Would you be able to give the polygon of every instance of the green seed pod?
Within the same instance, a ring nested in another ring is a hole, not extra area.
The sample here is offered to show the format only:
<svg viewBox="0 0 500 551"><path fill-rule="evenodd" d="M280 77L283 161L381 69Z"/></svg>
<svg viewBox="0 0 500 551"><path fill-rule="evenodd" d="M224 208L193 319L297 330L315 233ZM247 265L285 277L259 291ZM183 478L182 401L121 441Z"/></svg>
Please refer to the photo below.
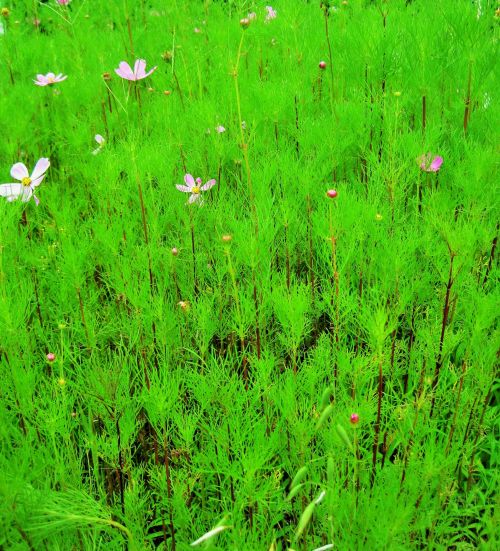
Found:
<svg viewBox="0 0 500 551"><path fill-rule="evenodd" d="M331 395L331 389L332 388L328 387L323 391L321 399L320 408L322 411L328 404L329 406Z"/></svg>
<svg viewBox="0 0 500 551"><path fill-rule="evenodd" d="M305 508L301 516L296 532L296 537L294 538L298 541L310 521L314 511L316 504L314 500Z"/></svg>
<svg viewBox="0 0 500 551"><path fill-rule="evenodd" d="M341 439L349 449L353 454L354 452L354 448L351 442L347 433L343 427L342 425L338 424L337 423L336 428L337 433Z"/></svg>
<svg viewBox="0 0 500 551"><path fill-rule="evenodd" d="M334 483L335 469L334 460L333 456L329 455L327 462L327 476L328 482L330 487L333 487Z"/></svg>
<svg viewBox="0 0 500 551"><path fill-rule="evenodd" d="M316 426L316 430L319 430L322 426L333 410L333 404L329 404L323 411L318 421Z"/></svg>
<svg viewBox="0 0 500 551"><path fill-rule="evenodd" d="M303 466L303 467L299 469L291 483L290 490L294 489L295 486L301 482L307 473L308 472L308 468L307 466Z"/></svg>
<svg viewBox="0 0 500 551"><path fill-rule="evenodd" d="M289 501L293 499L299 492L304 485L304 483L300 484L299 484L292 488L287 497L288 502Z"/></svg>

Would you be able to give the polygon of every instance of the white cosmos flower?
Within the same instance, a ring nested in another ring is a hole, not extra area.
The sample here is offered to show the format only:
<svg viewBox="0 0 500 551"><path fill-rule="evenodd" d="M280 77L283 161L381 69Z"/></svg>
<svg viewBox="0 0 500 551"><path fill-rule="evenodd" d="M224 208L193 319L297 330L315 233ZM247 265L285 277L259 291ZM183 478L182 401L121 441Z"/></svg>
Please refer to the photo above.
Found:
<svg viewBox="0 0 500 551"><path fill-rule="evenodd" d="M28 169L23 163L19 162L13 165L10 172L11 176L21 183L8 183L0 185L0 196L6 198L9 203L20 197L22 202L28 202L32 196L37 206L39 205L39 200L34 194L35 189L43 181L46 172L50 165L49 158L39 158L31 175L29 175Z"/></svg>
<svg viewBox="0 0 500 551"><path fill-rule="evenodd" d="M105 140L103 136L99 134L97 134L96 133L95 138L96 143L97 141L98 147L92 151L93 156L94 155L97 155L102 149L105 145Z"/></svg>

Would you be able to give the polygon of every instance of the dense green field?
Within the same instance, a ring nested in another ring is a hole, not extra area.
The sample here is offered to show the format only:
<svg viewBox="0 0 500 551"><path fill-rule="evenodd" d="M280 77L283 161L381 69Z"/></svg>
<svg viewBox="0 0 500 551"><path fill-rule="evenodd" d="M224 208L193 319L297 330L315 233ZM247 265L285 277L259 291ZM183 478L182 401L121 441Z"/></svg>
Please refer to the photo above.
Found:
<svg viewBox="0 0 500 551"><path fill-rule="evenodd" d="M245 0L73 0L66 6L55 0L5 0L0 17L0 334L0 550L232 550L251 551L499 549L499 300L497 248L499 210L498 147L498 47L500 15L493 1L445 0L273 1L272 6Z"/></svg>

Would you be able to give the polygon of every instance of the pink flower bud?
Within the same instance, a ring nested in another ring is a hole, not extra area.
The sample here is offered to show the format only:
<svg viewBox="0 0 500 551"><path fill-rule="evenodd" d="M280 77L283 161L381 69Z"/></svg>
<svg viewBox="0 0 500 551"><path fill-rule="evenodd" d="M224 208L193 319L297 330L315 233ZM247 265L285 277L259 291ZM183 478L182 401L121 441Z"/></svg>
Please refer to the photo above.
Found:
<svg viewBox="0 0 500 551"><path fill-rule="evenodd" d="M332 189L331 189L327 191L326 194L329 198L335 198L337 195L338 194L336 190Z"/></svg>
<svg viewBox="0 0 500 551"><path fill-rule="evenodd" d="M357 413L352 413L350 416L350 420L351 424L356 425L359 421L359 414Z"/></svg>
<svg viewBox="0 0 500 551"><path fill-rule="evenodd" d="M49 362L53 362L56 358L55 354L53 353L48 353L46 356L47 361Z"/></svg>
<svg viewBox="0 0 500 551"><path fill-rule="evenodd" d="M325 61L320 61L319 64L319 68L323 70L326 69L327 64L326 63Z"/></svg>
<svg viewBox="0 0 500 551"><path fill-rule="evenodd" d="M177 248L175 247L174 246L171 250L172 255L174 256L178 256L179 252Z"/></svg>

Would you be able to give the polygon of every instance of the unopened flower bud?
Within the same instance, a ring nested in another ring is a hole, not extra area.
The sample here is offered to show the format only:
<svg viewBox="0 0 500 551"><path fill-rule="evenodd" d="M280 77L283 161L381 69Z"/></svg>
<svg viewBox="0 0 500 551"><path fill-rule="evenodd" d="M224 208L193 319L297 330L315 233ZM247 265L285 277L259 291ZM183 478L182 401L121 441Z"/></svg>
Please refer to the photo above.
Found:
<svg viewBox="0 0 500 551"><path fill-rule="evenodd" d="M187 312L189 309L189 302L185 301L180 301L179 300L178 305L183 311Z"/></svg>
<svg viewBox="0 0 500 551"><path fill-rule="evenodd" d="M178 256L179 252L177 248L175 247L174 246L171 250L172 255L174 256Z"/></svg>
<svg viewBox="0 0 500 551"><path fill-rule="evenodd" d="M65 379L61 377L62 378L59 378L57 382L59 386L63 387L67 384L66 383Z"/></svg>
<svg viewBox="0 0 500 551"><path fill-rule="evenodd" d="M331 189L327 191L326 194L329 198L333 198L337 197L338 194L336 190L332 189Z"/></svg>
<svg viewBox="0 0 500 551"><path fill-rule="evenodd" d="M170 90L166 90L163 92L165 96L169 96L171 95L171 91Z"/></svg>
<svg viewBox="0 0 500 551"><path fill-rule="evenodd" d="M250 19L248 18L243 18L241 19L240 20L240 26L244 29L248 28L248 27L250 24Z"/></svg>
<svg viewBox="0 0 500 551"><path fill-rule="evenodd" d="M359 422L360 418L358 413L352 413L350 416L350 420L351 424L355 425Z"/></svg>
<svg viewBox="0 0 500 551"><path fill-rule="evenodd" d="M103 79L106 81L110 81L111 79L111 74L108 72L104 72L102 75Z"/></svg>
<svg viewBox="0 0 500 551"><path fill-rule="evenodd" d="M5 18L8 18L10 16L10 12L9 8L5 7L2 7L0 11L1 15Z"/></svg>
<svg viewBox="0 0 500 551"><path fill-rule="evenodd" d="M378 212L375 216L375 218L377 221L381 221L383 218L384 217L380 214Z"/></svg>
<svg viewBox="0 0 500 551"><path fill-rule="evenodd" d="M228 234L226 234L222 236L222 240L223 242L228 243L232 241L232 235Z"/></svg>
<svg viewBox="0 0 500 551"><path fill-rule="evenodd" d="M320 61L319 64L319 68L323 70L326 69L327 64L326 63L325 61Z"/></svg>
<svg viewBox="0 0 500 551"><path fill-rule="evenodd" d="M53 362L56 358L55 354L53 353L47 353L46 358L48 362Z"/></svg>

